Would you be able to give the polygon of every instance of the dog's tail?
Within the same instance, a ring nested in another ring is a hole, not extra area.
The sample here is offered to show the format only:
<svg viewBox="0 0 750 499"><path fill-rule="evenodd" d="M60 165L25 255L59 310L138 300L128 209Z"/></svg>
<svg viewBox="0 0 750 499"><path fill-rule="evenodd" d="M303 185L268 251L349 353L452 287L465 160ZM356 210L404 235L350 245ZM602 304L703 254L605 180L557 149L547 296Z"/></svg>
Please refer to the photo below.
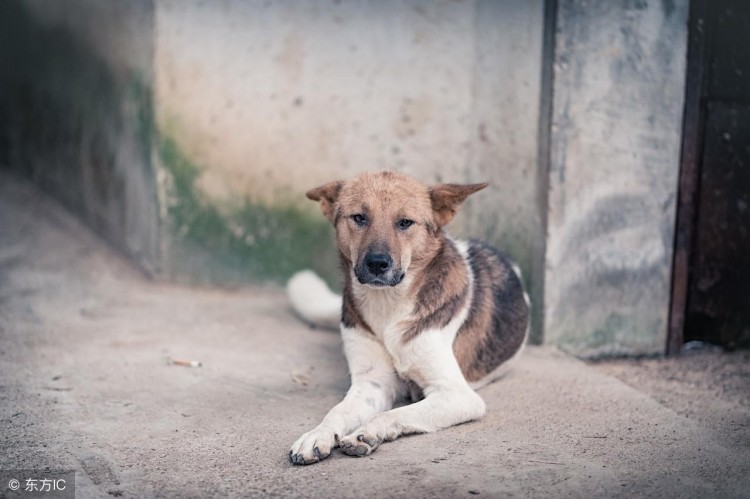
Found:
<svg viewBox="0 0 750 499"><path fill-rule="evenodd" d="M315 326L329 328L338 328L340 324L342 297L331 291L323 280L311 270L304 270L294 275L288 282L286 287L288 296L294 310L303 320Z"/></svg>

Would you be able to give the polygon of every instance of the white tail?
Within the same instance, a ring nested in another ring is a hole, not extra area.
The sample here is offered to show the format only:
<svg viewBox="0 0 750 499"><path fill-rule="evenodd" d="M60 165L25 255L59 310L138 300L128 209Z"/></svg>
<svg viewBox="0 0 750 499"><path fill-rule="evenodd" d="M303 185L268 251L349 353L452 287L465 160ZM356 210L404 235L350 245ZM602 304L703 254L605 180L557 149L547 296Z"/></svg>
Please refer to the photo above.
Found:
<svg viewBox="0 0 750 499"><path fill-rule="evenodd" d="M322 279L311 270L307 270L296 273L287 283L287 293L293 308L303 320L316 326L330 328L338 328L340 324L342 301L342 297L334 293Z"/></svg>

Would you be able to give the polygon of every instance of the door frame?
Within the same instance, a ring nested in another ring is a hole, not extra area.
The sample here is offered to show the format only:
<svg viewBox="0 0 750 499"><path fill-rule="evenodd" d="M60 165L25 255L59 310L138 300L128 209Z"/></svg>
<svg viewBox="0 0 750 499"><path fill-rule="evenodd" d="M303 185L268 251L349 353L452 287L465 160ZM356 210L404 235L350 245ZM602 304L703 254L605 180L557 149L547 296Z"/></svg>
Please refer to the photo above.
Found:
<svg viewBox="0 0 750 499"><path fill-rule="evenodd" d="M703 97L709 68L707 62L707 51L714 27L714 18L711 11L710 0L691 0L688 27L688 40L685 97L678 192L676 215L670 304L666 350L666 355L676 355L680 353L684 342L684 331L690 276L690 268L698 207L698 193L700 186L700 162L703 151L703 141L706 111Z"/></svg>

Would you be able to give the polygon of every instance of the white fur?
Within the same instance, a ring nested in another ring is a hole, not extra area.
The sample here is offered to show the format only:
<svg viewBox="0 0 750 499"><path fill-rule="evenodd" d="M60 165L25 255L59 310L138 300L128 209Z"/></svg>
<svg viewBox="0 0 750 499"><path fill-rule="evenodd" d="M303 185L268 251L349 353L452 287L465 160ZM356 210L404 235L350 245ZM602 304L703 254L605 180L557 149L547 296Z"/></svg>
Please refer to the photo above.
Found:
<svg viewBox="0 0 750 499"><path fill-rule="evenodd" d="M339 435L339 446L348 454L365 455L376 449L381 442L395 439L404 434L430 432L482 417L485 411L484 401L470 388L463 375L453 352L453 342L469 311L469 299L456 317L444 328L424 331L406 344L402 342L404 310L411 310L411 304L405 306L397 301L408 302L397 287L386 289L372 289L355 283L353 291L367 300L361 310L364 319L373 327L374 337L368 332L342 327L344 350L352 376L352 386L343 401L333 408L318 426L298 439L292 446L291 455L294 462L307 464L327 456ZM424 400L396 409L390 410L395 400L408 394L407 378L424 388Z"/></svg>
<svg viewBox="0 0 750 499"><path fill-rule="evenodd" d="M347 454L360 455L370 454L381 442L395 439L402 434L430 432L483 417L486 405L465 379L453 351L454 339L469 313L473 289L473 276L468 259L468 242L453 241L469 269L469 294L460 312L443 328L423 331L405 344L403 338L414 304L408 293L410 282L408 278L399 285L391 288L375 288L360 284L352 278L352 290L360 305L360 312L374 334L355 328L341 327L345 354L351 373L352 385L343 401L334 407L317 427L299 438L292 446L290 456L295 463L308 464L326 457L337 443ZM311 310L314 300L303 296L301 291L312 289L322 293L320 285L308 276L300 278L292 288L296 294L292 301L295 307L302 302L306 308L297 312L312 322L323 314ZM410 388L404 380L413 381L423 389L424 400L391 410L396 399L407 396ZM333 294L325 287L330 296L324 301L326 306L334 306ZM482 380L475 385L482 385L492 380L493 372L487 381ZM335 298L340 308L340 297Z"/></svg>
<svg viewBox="0 0 750 499"><path fill-rule="evenodd" d="M381 343L385 343L385 333L394 325L407 319L414 308L414 304L408 293L411 281L410 277L406 277L403 282L394 287L386 287L374 288L366 285L362 285L353 279L352 291L360 306L360 313Z"/></svg>
<svg viewBox="0 0 750 499"><path fill-rule="evenodd" d="M479 395L469 387L461 372L452 350L452 340L458 327L453 324L440 330L423 331L403 348L396 350L395 366L401 375L409 377L424 387L424 400L378 414L369 421L341 440L340 445L344 452L356 455L370 454L381 442L393 440L404 434L432 432L464 422L480 418L485 414L485 404Z"/></svg>
<svg viewBox="0 0 750 499"><path fill-rule="evenodd" d="M325 282L311 270L305 270L294 275L287 283L287 293L293 307L304 321L322 327L336 328L339 326L342 304L342 297L332 292Z"/></svg>
<svg viewBox="0 0 750 499"><path fill-rule="evenodd" d="M453 242L460 255L462 256L467 265L469 265L468 258L469 242L464 240L453 240ZM470 270L470 275L473 275Z"/></svg>
<svg viewBox="0 0 750 499"><path fill-rule="evenodd" d="M297 464L308 464L325 458L338 443L338 439L350 433L358 427L370 421L374 415L391 408L395 400L406 395L407 385L396 375L391 358L381 343L369 333L355 328L347 328L342 325L341 330L345 354L349 367L352 384L343 401L332 408L317 427L301 436L292 446L290 455Z"/></svg>
<svg viewBox="0 0 750 499"><path fill-rule="evenodd" d="M521 270L519 266L515 262L511 262L512 269L518 278L521 283L523 283L523 279ZM523 296L526 303L527 307L531 308L531 302L528 293L524 290ZM527 334L528 336L528 329ZM524 342L525 345L525 339Z"/></svg>

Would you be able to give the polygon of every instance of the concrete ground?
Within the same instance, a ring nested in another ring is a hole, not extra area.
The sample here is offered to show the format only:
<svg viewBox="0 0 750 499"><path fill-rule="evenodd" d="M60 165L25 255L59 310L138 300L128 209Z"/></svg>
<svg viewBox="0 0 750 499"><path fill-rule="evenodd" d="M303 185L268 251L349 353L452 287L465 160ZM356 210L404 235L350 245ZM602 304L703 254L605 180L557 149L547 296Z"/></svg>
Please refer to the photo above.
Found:
<svg viewBox="0 0 750 499"><path fill-rule="evenodd" d="M675 361L621 361L588 365L550 348L529 348L513 375L480 391L490 409L485 419L433 434L408 437L384 445L368 458L352 458L338 453L316 465L300 468L287 462L288 447L342 397L347 387L347 372L336 333L309 329L295 319L279 289L199 289L151 282L53 202L28 185L1 174L0 187L0 469L76 469L78 497L210 497L214 496L347 497L750 497L750 377L747 354L702 354ZM202 361L200 368L166 365L168 356Z"/></svg>

